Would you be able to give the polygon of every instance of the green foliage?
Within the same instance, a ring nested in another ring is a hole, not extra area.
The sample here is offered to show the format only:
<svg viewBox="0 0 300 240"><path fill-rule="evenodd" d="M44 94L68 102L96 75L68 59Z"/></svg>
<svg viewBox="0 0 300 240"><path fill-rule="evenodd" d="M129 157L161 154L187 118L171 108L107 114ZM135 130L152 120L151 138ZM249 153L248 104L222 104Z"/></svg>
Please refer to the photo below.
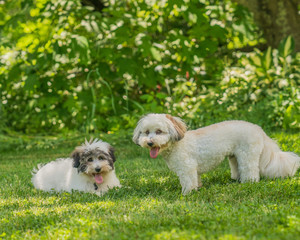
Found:
<svg viewBox="0 0 300 240"><path fill-rule="evenodd" d="M90 50L87 38L90 34L79 25L90 11L81 7L80 1L35 1L31 2L25 1L4 3L3 10L12 8L17 14L12 14L3 25L2 33L13 33L13 36L8 35L6 39L7 43L1 50L3 55L1 70L2 76L5 80L1 83L4 114L7 119L8 126L18 130L35 131L61 129L74 123L76 115L84 102L90 100L91 91L88 85L82 86L81 79L86 77L84 69L90 62ZM21 22L19 17L24 17L26 21ZM77 101L79 95L83 101ZM76 74L80 77L75 78Z"/></svg>
<svg viewBox="0 0 300 240"><path fill-rule="evenodd" d="M271 49L270 47L264 52L257 50L256 52L237 56L240 58L240 67L229 68L225 74L226 77L221 85L218 101L220 105L227 110L223 111L236 117L240 116L246 119L251 119L263 126L291 128L300 129L300 54L293 53L294 43L292 37L288 37L280 43L279 49Z"/></svg>
<svg viewBox="0 0 300 240"><path fill-rule="evenodd" d="M14 150L0 154L0 239L130 239L134 238L141 239L264 239L284 240L298 239L300 228L300 207L299 188L300 174L299 170L294 177L274 180L263 179L258 183L249 183L241 184L230 179L230 170L227 161L213 171L202 175L203 187L187 196L182 196L180 184L177 176L170 171L162 158L150 159L148 152L141 148L131 143L130 136L121 134L94 135L112 143L116 149L117 160L115 164L116 173L122 183L122 188L111 190L101 198L93 194L76 192L70 193L46 193L33 188L30 171L39 163L45 163L61 157L67 157L84 138L84 136L57 142L51 148L39 149L34 148L21 151ZM270 135L279 140L280 146L286 151L294 151L300 154L299 134L293 134L280 133Z"/></svg>
<svg viewBox="0 0 300 240"><path fill-rule="evenodd" d="M77 130L88 133L97 130L111 131L133 127L140 115L150 112L168 112L182 117L192 125L197 126L230 118L232 112L224 105L215 107L220 95L219 88L226 86L221 82L228 69L228 62L243 68L247 66L228 53L237 48L260 43L262 39L250 13L244 8L229 1L208 0L172 1L107 1L107 6L102 13L95 11L90 7L84 7L79 0L18 0L0 2L0 32L1 36L0 55L0 106L1 122L0 129L10 129L29 133L52 132L65 132L71 130ZM295 117L297 106L283 104L293 90L284 88L280 91L284 95L273 113L273 105L266 105L272 116L268 118L266 124L276 119L277 126L300 127ZM260 69L276 69L276 64L285 64L285 73L279 72L285 80L289 76L291 66L296 67L292 51L293 43L291 38L279 48L280 63L273 62L270 49L263 58L269 59ZM243 86L239 78L235 78L236 84ZM274 89L277 85L272 83L268 86ZM293 96L299 96L299 92L295 91ZM253 58L261 56L257 52ZM258 89L263 84L257 83ZM295 89L300 84L296 82ZM248 62L256 67L255 63ZM259 102L264 105L263 99ZM252 76L257 74L258 69Z"/></svg>
<svg viewBox="0 0 300 240"><path fill-rule="evenodd" d="M268 48L265 52L257 51L249 53L237 53L236 57L238 60L234 67L227 67L223 73L224 78L216 87L212 87L208 89L203 85L198 85L196 79L191 79L187 81L183 78L177 80L177 85L172 89L172 93L160 102L165 111L176 114L184 118L189 124L193 128L213 123L220 120L239 119L247 120L258 124L267 129L271 128L300 129L300 54L293 51L294 46L292 37L288 37L280 43L279 49L274 49ZM147 96L147 100L153 104L154 96Z"/></svg>

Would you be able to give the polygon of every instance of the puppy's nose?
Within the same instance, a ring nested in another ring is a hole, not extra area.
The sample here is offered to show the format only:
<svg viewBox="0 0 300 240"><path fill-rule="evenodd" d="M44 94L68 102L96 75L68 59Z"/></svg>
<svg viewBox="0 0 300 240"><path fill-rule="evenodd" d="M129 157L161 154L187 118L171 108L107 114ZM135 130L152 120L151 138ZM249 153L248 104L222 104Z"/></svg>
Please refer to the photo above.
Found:
<svg viewBox="0 0 300 240"><path fill-rule="evenodd" d="M102 168L99 167L95 168L96 173L97 172L100 172L102 170L100 169Z"/></svg>
<svg viewBox="0 0 300 240"><path fill-rule="evenodd" d="M152 147L154 145L153 142L148 142L148 144L147 142L148 146Z"/></svg>

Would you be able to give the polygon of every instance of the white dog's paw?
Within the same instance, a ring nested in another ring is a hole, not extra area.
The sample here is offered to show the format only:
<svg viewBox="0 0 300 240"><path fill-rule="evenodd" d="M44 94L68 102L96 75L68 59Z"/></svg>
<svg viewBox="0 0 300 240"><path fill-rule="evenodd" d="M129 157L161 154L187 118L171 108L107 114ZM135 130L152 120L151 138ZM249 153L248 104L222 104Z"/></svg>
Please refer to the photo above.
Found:
<svg viewBox="0 0 300 240"><path fill-rule="evenodd" d="M250 182L254 183L255 182L259 182L260 178L259 176L243 176L243 174L240 178L240 182L243 183Z"/></svg>
<svg viewBox="0 0 300 240"><path fill-rule="evenodd" d="M182 195L187 195L188 194L193 190L198 190L198 187L196 186L192 186L188 187L183 187L182 190Z"/></svg>

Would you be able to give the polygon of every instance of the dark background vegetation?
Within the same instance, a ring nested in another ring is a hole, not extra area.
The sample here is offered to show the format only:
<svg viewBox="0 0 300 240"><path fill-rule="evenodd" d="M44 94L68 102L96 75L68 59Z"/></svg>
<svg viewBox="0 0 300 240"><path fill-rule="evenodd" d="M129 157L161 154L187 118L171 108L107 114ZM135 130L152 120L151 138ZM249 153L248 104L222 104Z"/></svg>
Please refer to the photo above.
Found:
<svg viewBox="0 0 300 240"><path fill-rule="evenodd" d="M180 1L176 0L164 1L129 0L125 1L67 0L25 0L5 1L1 0L0 6L0 131L4 134L22 133L27 134L53 134L71 132L91 133L95 131L113 132L133 128L141 115L151 112L168 113L181 117L193 128L228 119L244 119L258 124L267 129L274 129L300 131L300 68L299 39L300 33L299 4L297 0L241 1L196 0Z"/></svg>

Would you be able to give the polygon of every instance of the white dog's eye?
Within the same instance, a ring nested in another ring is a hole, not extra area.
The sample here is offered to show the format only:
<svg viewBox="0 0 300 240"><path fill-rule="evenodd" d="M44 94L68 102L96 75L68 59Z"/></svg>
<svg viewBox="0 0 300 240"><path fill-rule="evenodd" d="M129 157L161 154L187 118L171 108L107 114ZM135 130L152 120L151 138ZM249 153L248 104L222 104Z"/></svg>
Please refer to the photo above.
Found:
<svg viewBox="0 0 300 240"><path fill-rule="evenodd" d="M159 129L157 130L156 131L157 136L158 135L162 133L163 132Z"/></svg>
<svg viewBox="0 0 300 240"><path fill-rule="evenodd" d="M88 162L93 162L93 160L94 159L90 158L89 157Z"/></svg>
<svg viewBox="0 0 300 240"><path fill-rule="evenodd" d="M149 130L148 129L145 133L148 135L149 134Z"/></svg>
<svg viewBox="0 0 300 240"><path fill-rule="evenodd" d="M99 160L103 160L104 159L103 156L99 156L98 158Z"/></svg>

